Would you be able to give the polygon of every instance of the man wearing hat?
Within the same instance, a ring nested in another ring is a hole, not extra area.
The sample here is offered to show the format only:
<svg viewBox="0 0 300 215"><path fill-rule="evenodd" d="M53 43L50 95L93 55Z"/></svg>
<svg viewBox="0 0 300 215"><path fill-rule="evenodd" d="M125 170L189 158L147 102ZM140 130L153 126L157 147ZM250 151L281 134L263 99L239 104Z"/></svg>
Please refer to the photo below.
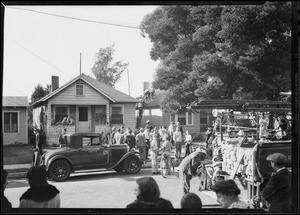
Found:
<svg viewBox="0 0 300 215"><path fill-rule="evenodd" d="M283 154L279 153L273 153L268 156L267 159L270 163L272 167L276 172L272 175L269 181L266 186L262 189L261 194L265 201L266 200L269 205L269 213L291 213L291 208L292 204L291 199L291 173L285 166L287 159Z"/></svg>
<svg viewBox="0 0 300 215"><path fill-rule="evenodd" d="M190 188L190 180L194 177L198 175L199 176L200 171L197 171L198 167L202 164L205 159L206 155L206 150L204 149L199 149L201 150L197 150L189 155L183 159L178 168L179 170L180 185L181 185L182 196L189 192Z"/></svg>
<svg viewBox="0 0 300 215"><path fill-rule="evenodd" d="M143 131L145 130L142 128L140 128L140 132L136 135L136 146L138 149L141 157L142 163L146 162L146 142L145 137Z"/></svg>
<svg viewBox="0 0 300 215"><path fill-rule="evenodd" d="M153 128L152 124L151 126L150 124L150 120L147 120L146 123L145 129L149 128L150 130L150 132Z"/></svg>

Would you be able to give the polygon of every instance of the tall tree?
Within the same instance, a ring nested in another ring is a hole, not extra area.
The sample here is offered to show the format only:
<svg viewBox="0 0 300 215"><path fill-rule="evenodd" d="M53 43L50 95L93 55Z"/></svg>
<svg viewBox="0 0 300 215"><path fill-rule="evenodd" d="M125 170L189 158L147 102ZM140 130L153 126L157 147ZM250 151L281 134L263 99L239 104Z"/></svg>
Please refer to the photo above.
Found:
<svg viewBox="0 0 300 215"><path fill-rule="evenodd" d="M260 5L244 5L224 6L220 5L208 6L163 6L158 8L152 13L145 16L140 26L142 33L148 35L153 44L150 55L153 60L161 60L160 64L156 71L154 87L170 91L167 99L162 106L169 107L184 105L198 99L205 100L226 98L231 99L266 99L277 100L280 91L289 91L291 86L290 80L291 44L291 2L267 2ZM172 102L169 106L167 101Z"/></svg>
<svg viewBox="0 0 300 215"><path fill-rule="evenodd" d="M31 96L31 103L35 103L33 102L37 101L50 93L51 85L46 85L45 89L41 84L39 84L35 86L34 91Z"/></svg>
<svg viewBox="0 0 300 215"><path fill-rule="evenodd" d="M114 46L114 44L104 48L100 48L98 53L96 54L95 63L92 69L92 71L98 81L102 82L109 86L114 87L117 82L118 82L123 71L127 68L128 64L129 63L124 63L121 61L112 62L113 60L113 56L115 51Z"/></svg>

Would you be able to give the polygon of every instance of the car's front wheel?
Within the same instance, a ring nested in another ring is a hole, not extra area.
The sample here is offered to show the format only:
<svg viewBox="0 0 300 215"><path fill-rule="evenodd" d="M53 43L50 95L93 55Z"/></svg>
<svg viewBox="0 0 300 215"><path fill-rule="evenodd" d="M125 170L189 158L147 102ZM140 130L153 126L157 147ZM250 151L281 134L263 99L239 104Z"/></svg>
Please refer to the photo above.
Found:
<svg viewBox="0 0 300 215"><path fill-rule="evenodd" d="M129 156L129 157L125 159L124 164L124 169L126 173L130 174L134 174L139 172L142 166L142 162L141 162L140 158L135 155L131 156Z"/></svg>
<svg viewBox="0 0 300 215"><path fill-rule="evenodd" d="M55 181L59 182L64 181L70 176L71 172L71 168L68 162L60 159L61 160L57 160L52 163L49 169L49 177Z"/></svg>

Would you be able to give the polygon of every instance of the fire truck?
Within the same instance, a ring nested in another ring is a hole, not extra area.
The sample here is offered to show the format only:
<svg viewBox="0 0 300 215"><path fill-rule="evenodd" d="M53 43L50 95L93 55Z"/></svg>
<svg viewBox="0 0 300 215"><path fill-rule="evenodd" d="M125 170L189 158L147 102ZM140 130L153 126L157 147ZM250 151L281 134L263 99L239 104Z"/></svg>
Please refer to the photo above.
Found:
<svg viewBox="0 0 300 215"><path fill-rule="evenodd" d="M214 101L205 101L186 107L194 112L200 109L212 109L212 113L215 118L214 127L215 137L212 144L214 157L216 153L221 153L222 157L222 172L225 172L224 179L230 179L239 180L244 189L247 190L247 199L249 203L255 204L256 207L262 207L262 203L259 198L260 194L260 184L263 175L271 175L273 170L269 163L266 159L268 155L277 152L284 154L287 158L287 162L286 167L291 170L292 164L291 118L291 103L287 101L235 100L218 100Z"/></svg>

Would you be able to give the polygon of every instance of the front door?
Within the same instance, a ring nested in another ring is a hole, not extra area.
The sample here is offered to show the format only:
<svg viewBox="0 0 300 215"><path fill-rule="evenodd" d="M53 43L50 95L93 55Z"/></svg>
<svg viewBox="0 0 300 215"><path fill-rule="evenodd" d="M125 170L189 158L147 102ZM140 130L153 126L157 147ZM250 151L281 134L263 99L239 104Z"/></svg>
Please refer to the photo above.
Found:
<svg viewBox="0 0 300 215"><path fill-rule="evenodd" d="M77 132L91 132L91 110L90 106L77 106L77 120L78 118L76 129Z"/></svg>

